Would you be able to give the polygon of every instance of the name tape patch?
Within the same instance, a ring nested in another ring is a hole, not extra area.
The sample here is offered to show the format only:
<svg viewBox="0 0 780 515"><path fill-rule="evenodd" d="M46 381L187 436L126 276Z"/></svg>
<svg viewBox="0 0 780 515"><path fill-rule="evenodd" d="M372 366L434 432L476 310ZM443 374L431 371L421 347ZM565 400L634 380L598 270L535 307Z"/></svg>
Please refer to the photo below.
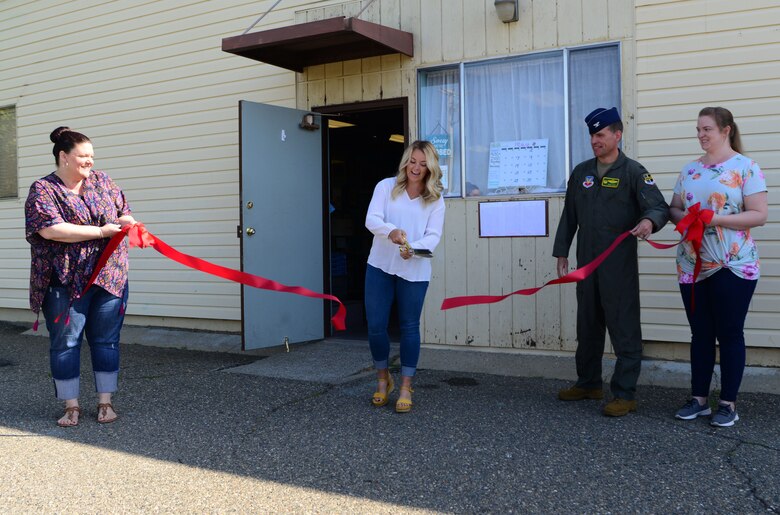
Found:
<svg viewBox="0 0 780 515"><path fill-rule="evenodd" d="M603 187L610 188L618 188L619 186L620 179L616 178L608 177L603 177L601 182L601 186Z"/></svg>

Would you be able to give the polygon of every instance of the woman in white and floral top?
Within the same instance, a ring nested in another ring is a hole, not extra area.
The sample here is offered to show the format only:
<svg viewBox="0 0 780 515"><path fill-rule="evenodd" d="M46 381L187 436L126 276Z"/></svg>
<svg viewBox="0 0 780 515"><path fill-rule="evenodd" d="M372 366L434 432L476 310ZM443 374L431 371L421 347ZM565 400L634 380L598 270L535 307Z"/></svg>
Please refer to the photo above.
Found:
<svg viewBox="0 0 780 515"><path fill-rule="evenodd" d="M765 224L768 214L766 181L757 163L742 154L739 132L731 112L721 107L708 107L700 110L697 127L698 140L705 154L683 168L675 186L670 211L672 221L677 224L687 213L689 208L699 202L701 209L710 209L715 213L704 233L700 254L702 264L695 288L695 310L691 303L694 287L693 272L697 256L689 242L679 245L677 257L677 269L681 292L692 334L691 348L692 398L675 414L678 419L689 420L712 413L707 402L716 358L716 339L720 346L721 391L718 409L710 424L717 426L731 426L739 419L735 404L745 365L745 343L743 330L748 308L760 274L757 248L749 229Z"/></svg>

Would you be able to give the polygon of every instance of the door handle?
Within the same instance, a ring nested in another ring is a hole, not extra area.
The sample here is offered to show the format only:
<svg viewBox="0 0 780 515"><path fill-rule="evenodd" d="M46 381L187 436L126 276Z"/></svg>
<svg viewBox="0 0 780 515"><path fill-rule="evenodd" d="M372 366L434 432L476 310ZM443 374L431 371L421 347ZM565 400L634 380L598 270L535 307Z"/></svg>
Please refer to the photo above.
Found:
<svg viewBox="0 0 780 515"><path fill-rule="evenodd" d="M254 235L256 231L251 227L249 227L246 229L246 233L249 237L250 236Z"/></svg>

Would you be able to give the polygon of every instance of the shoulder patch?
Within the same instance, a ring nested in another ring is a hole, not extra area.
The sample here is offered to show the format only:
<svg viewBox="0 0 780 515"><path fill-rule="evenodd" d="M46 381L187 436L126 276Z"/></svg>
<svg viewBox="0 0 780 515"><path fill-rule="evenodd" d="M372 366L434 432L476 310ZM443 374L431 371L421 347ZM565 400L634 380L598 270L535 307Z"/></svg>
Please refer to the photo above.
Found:
<svg viewBox="0 0 780 515"><path fill-rule="evenodd" d="M648 185L654 185L655 183L654 179L650 173L644 173L642 177L644 183Z"/></svg>

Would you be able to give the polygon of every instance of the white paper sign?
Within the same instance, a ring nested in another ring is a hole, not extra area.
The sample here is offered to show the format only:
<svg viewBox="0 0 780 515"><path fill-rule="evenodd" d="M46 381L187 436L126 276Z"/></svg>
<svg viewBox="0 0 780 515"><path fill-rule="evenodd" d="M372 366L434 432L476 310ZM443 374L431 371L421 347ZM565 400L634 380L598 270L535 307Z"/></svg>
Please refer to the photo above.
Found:
<svg viewBox="0 0 780 515"><path fill-rule="evenodd" d="M447 133L430 134L426 139L436 148L440 158L440 166L442 174L442 178L441 179L444 190L448 190L449 186L448 182L449 176L448 164L452 154L452 150L450 146L450 139Z"/></svg>
<svg viewBox="0 0 780 515"><path fill-rule="evenodd" d="M548 147L549 139L537 139L535 140L525 140L498 142L492 142L490 148L488 174L488 189L494 189L510 187L539 186L546 186L547 182Z"/></svg>
<svg viewBox="0 0 780 515"><path fill-rule="evenodd" d="M544 236L548 236L547 225L547 200L528 200L523 201L479 202L480 237Z"/></svg>

